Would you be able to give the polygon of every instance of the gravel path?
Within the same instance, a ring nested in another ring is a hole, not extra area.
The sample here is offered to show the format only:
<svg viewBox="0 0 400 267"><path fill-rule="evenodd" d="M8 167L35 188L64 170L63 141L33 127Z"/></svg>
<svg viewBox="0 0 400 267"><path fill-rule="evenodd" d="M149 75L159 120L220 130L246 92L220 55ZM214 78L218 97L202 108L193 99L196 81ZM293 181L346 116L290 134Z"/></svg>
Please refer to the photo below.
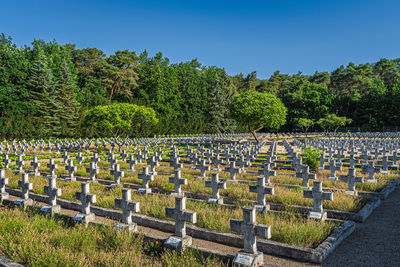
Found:
<svg viewBox="0 0 400 267"><path fill-rule="evenodd" d="M357 223L355 231L335 249L331 255L324 261L323 266L400 266L400 210L399 206L400 200L400 188L398 188L390 195L388 199L382 201L382 203L371 215L364 223Z"/></svg>

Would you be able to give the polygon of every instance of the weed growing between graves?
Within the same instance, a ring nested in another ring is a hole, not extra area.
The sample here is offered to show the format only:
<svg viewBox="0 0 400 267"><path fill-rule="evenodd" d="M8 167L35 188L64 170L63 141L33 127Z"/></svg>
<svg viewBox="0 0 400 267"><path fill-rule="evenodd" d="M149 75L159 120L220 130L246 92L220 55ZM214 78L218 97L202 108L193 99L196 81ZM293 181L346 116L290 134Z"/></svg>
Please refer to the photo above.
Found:
<svg viewBox="0 0 400 267"><path fill-rule="evenodd" d="M263 224L272 225L272 240L290 244L308 247L314 247L321 243L339 224L331 221L322 222L306 218L294 212L290 211L281 213L271 212L257 215L257 222ZM232 218L242 219L242 206L238 203L234 206L230 206L210 205L202 201L193 201L188 198L187 205L187 210L197 212L197 221L196 226L212 230L224 232L230 232L229 221ZM160 194L144 195L132 192L132 201L140 202L140 214L162 219L168 219L165 215L165 207L174 207L174 197ZM90 183L90 192L96 195L97 201L96 206L115 209L114 204L114 198L121 198L122 192L120 188L109 190L105 186L98 183ZM80 182L70 182L58 181L56 186L62 189L62 198L65 199L75 201L75 192L80 191ZM30 177L33 184L33 192L43 194L43 188L48 182L46 178L42 177ZM17 182L21 177L12 174L8 174L10 187L17 188ZM310 199L303 200L312 203Z"/></svg>
<svg viewBox="0 0 400 267"><path fill-rule="evenodd" d="M225 266L226 264L217 259L203 258L198 251L190 249L180 254L163 248L158 245L143 240L142 235L131 234L127 232L115 231L108 225L90 225L86 228L81 226L72 227L67 220L60 217L56 218L49 218L38 214L34 208L24 212L18 209L10 209L2 207L0 211L0 253L23 265L42 266L167 266Z"/></svg>

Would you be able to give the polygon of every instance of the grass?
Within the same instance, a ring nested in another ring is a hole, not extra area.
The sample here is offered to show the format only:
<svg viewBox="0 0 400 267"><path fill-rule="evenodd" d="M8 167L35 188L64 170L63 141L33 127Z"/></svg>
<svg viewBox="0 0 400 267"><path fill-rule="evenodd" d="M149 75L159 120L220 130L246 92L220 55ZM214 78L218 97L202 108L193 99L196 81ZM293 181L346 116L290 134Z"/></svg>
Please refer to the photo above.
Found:
<svg viewBox="0 0 400 267"><path fill-rule="evenodd" d="M270 212L262 214L257 214L257 222L262 224L271 225L272 229L272 240L290 244L308 247L315 247L323 241L339 223L330 221L322 222L306 218L292 211L282 213ZM224 232L230 232L229 225L229 219L233 218L242 219L242 206L238 204L234 207L215 205L209 205L201 201L194 201L187 199L187 209L197 213L197 221L196 226L213 230ZM132 192L132 200L140 203L140 213L149 216L161 219L168 219L165 215L165 207L174 207L174 198L171 196L158 194L148 195L144 195ZM105 208L114 208L114 199L122 197L121 189L118 188L110 190L103 185L96 183L91 183L90 190L91 194L96 194L97 200L96 205ZM75 201L75 192L80 190L80 182L70 182L58 181L57 186L62 189L62 198ZM33 192L43 194L43 188L48 182L46 178L42 177L32 177L33 187ZM7 172L9 180L9 186L13 188L17 188L17 181L20 177ZM309 199L304 201L310 201Z"/></svg>
<svg viewBox="0 0 400 267"><path fill-rule="evenodd" d="M323 201L323 208L351 212L356 212L362 208L369 199L364 197L357 197L351 196L340 191L334 192L334 201ZM287 205L313 206L313 200L303 198L303 194L301 190L296 190L275 186L275 195L266 195L266 200L269 202L281 203ZM227 183L227 190L220 190L220 194L230 198L238 205L246 205L256 200L256 193L249 193L249 187L247 184L233 183ZM182 186L182 190L196 193L211 194L211 189L205 187L205 180L193 178L199 175L199 171L184 167L181 171L183 177L188 180L188 184ZM166 192L172 192L174 188L173 184L169 183L169 177L174 175L156 175L154 181L149 182L150 187L155 188L159 188ZM280 175L270 179L272 183L283 184L302 185L302 179L294 178L288 175ZM329 187L347 189L347 183L338 181L334 182L327 179L327 175L319 175L318 178L323 181L323 187ZM374 184L371 183L357 184L358 187L362 186L366 189L372 189L386 186L387 175L377 175L378 182ZM131 183L141 185L142 181L137 178L137 172L132 173L125 171L125 177L121 178L121 182ZM108 170L100 169L99 173L96 177L99 179L114 180ZM256 176L242 173L238 179L248 180L252 184L256 184ZM85 170L86 165L79 167L75 175L80 176L89 177ZM157 167L157 172L172 173L173 169L169 167ZM58 176L68 174L65 170L59 167L57 171ZM229 173L219 172L221 178L229 178ZM145 164L139 164L134 167L140 171ZM128 164L121 162L121 168L128 168ZM99 166L105 167L110 165L103 162ZM207 172L208 177L211 176L211 172ZM310 187L314 183L310 179ZM42 170L47 170L43 166Z"/></svg>
<svg viewBox="0 0 400 267"><path fill-rule="evenodd" d="M110 226L90 225L86 228L81 226L72 227L67 219L62 217L50 218L39 215L34 208L25 212L18 209L10 209L2 207L0 211L0 253L21 264L32 266L156 266L224 266L225 264L216 259L203 258L197 250L189 249L179 255L177 252L165 249L157 244L144 241L141 235L118 231L114 231Z"/></svg>

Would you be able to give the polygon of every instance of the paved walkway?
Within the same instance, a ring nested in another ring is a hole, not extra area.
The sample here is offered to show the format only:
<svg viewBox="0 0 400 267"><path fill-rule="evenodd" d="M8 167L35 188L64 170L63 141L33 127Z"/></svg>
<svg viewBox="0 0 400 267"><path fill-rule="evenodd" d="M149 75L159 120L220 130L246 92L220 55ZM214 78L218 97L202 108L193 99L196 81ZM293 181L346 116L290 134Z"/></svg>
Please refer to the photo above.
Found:
<svg viewBox="0 0 400 267"><path fill-rule="evenodd" d="M396 187L398 188L390 195L388 199L383 200L381 204L364 223L357 223L355 231L335 249L331 255L324 261L323 266L344 266L348 267L353 266L400 266L400 187Z"/></svg>

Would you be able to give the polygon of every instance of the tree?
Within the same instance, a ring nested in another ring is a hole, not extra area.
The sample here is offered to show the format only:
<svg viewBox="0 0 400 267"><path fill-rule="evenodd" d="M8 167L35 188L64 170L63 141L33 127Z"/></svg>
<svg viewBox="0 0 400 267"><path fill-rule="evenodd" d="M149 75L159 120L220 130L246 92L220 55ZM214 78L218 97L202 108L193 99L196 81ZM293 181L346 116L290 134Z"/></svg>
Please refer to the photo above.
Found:
<svg viewBox="0 0 400 267"><path fill-rule="evenodd" d="M60 126L59 121L56 115L62 107L59 104L55 98L56 95L54 91L55 90L54 83L52 79L53 77L49 68L48 68L46 56L41 51L33 64L26 84L29 89L30 96L35 108L34 116L37 122L37 135L42 137L57 136L60 134Z"/></svg>
<svg viewBox="0 0 400 267"><path fill-rule="evenodd" d="M271 94L258 92L251 90L246 92L235 95L232 100L230 107L232 117L241 124L247 127L248 131L252 133L257 142L259 142L256 132L264 128L273 131L277 131L286 121L286 117L287 111L281 100L277 97Z"/></svg>
<svg viewBox="0 0 400 267"><path fill-rule="evenodd" d="M74 136L75 131L78 125L79 111L79 105L76 100L75 91L75 85L73 81L67 65L65 61L64 61L61 67L59 80L57 81L56 88L57 92L56 99L60 104L61 108L58 113L58 116L60 121L61 131L60 136Z"/></svg>
<svg viewBox="0 0 400 267"><path fill-rule="evenodd" d="M92 132L88 134L98 137L114 137L114 139L121 137L125 138L131 136L139 137L148 136L152 126L155 126L158 122L155 111L151 108L132 104L122 103L115 103L111 105L97 106L87 111L84 118L82 126Z"/></svg>
<svg viewBox="0 0 400 267"><path fill-rule="evenodd" d="M316 123L313 120L305 118L299 118L297 121L297 127L298 127L304 131L302 132L307 132L307 131L309 128L310 127Z"/></svg>
<svg viewBox="0 0 400 267"><path fill-rule="evenodd" d="M338 116L334 114L330 114L323 118L319 119L317 123L318 124L325 130L323 131L335 129L334 130L335 133L339 127L343 127L346 125L351 123L352 121L351 119L344 117L338 117Z"/></svg>

